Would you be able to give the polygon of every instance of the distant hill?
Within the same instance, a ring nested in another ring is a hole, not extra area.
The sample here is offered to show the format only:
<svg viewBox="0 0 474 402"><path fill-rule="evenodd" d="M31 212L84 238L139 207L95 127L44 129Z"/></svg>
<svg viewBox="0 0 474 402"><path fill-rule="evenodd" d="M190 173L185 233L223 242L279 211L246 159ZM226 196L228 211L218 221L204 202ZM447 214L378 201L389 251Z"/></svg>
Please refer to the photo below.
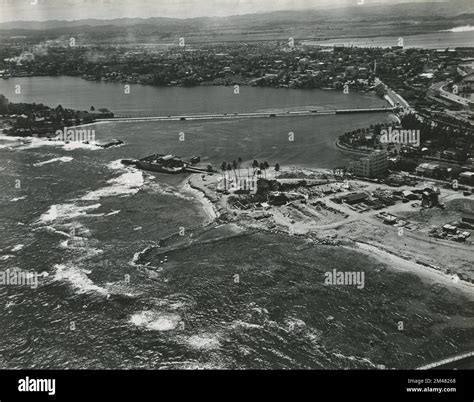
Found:
<svg viewBox="0 0 474 402"><path fill-rule="evenodd" d="M433 2L390 4L366 4L362 6L352 6L324 9L314 9L294 11L281 11L225 17L204 17L188 19L154 17L150 18L123 18L107 20L99 19L83 19L68 21L51 20L47 21L16 21L0 23L0 29L42 30L86 26L94 27L107 26L127 27L137 25L163 25L167 26L187 24L203 24L224 25L228 24L269 22L302 21L318 20L324 18L335 18L339 17L354 18L368 17L375 18L420 18L454 17L464 14L474 14L474 0L454 0L447 2Z"/></svg>
<svg viewBox="0 0 474 402"><path fill-rule="evenodd" d="M107 20L95 19L87 19L71 21L20 21L0 23L0 40L17 35L25 35L31 40L45 40L73 34L80 37L83 43L133 43L147 41L173 41L178 36L182 35L195 42L238 40L263 40L287 38L291 36L297 38L328 38L419 34L466 25L474 25L474 0L455 0L448 3L442 2L364 5L324 9L296 11L281 11L225 17L205 17L186 19L153 17L145 19L137 18L124 18Z"/></svg>
<svg viewBox="0 0 474 402"><path fill-rule="evenodd" d="M69 21L62 20L34 21L16 21L0 23L0 29L10 30L14 29L33 30L40 30L55 29L88 26L94 27L107 26L116 26L120 27L147 24L176 24L183 20L168 18L150 18L146 19L136 18L121 18L119 19L104 20L102 19L84 19Z"/></svg>

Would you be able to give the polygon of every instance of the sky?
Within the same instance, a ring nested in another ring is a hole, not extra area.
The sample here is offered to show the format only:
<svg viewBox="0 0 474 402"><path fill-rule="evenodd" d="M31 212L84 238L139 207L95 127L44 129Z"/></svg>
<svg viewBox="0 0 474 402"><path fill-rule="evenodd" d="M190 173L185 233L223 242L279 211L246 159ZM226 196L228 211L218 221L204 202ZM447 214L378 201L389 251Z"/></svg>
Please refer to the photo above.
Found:
<svg viewBox="0 0 474 402"><path fill-rule="evenodd" d="M386 3L391 4L396 3L422 1L427 0L0 0L0 22L15 21L75 20L88 18L107 19L130 17L162 17L189 18L205 16L224 16L246 14L282 10L295 10L353 5L362 2L366 4L377 3Z"/></svg>

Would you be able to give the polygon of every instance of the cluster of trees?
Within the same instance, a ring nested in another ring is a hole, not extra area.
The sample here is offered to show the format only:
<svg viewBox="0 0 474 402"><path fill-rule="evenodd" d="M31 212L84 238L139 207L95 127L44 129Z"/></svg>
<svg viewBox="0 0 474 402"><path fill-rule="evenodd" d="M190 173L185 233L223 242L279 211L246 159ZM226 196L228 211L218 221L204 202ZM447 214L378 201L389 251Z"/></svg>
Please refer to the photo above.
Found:
<svg viewBox="0 0 474 402"><path fill-rule="evenodd" d="M243 161L241 157L238 157L238 159L232 161L232 163L225 161L221 162L221 169L223 173L227 171L233 171L236 178L237 178L237 171L240 171L241 165ZM261 176L263 171L263 173L266 178L266 170L270 168L268 161L260 162L257 160L253 160L251 166L253 170L253 175ZM280 169L280 164L276 163L274 168L277 173Z"/></svg>
<svg viewBox="0 0 474 402"><path fill-rule="evenodd" d="M460 163L464 163L471 155L474 131L474 128L468 123L464 123L448 116L443 116L443 121L436 118L429 117L422 120L414 113L410 113L402 116L400 125L402 130L419 130L420 134L421 145L426 144L429 140L428 154L435 155L440 151L449 150L454 150L456 154L454 159ZM339 137L340 143L353 147L361 147L363 146L375 149L380 147L377 139L380 134L382 129L387 129L391 124L377 124L369 126L371 128L361 128L345 133ZM392 152L396 155L396 150Z"/></svg>
<svg viewBox="0 0 474 402"><path fill-rule="evenodd" d="M380 134L382 129L388 127L388 124L373 124L368 128L359 128L345 133L339 137L340 143L353 147L362 146L377 148L378 142L377 144L376 137ZM367 138L365 137L370 134L373 137Z"/></svg>
<svg viewBox="0 0 474 402"><path fill-rule="evenodd" d="M421 143L431 142L429 149L429 154L434 154L439 151L450 150L455 150L456 154L456 161L463 164L471 154L472 142L474 131L472 125L460 123L455 120L458 124L456 125L447 121L433 121L429 119L420 120L415 114L409 114L401 117L401 124L404 129L420 130L421 138Z"/></svg>
<svg viewBox="0 0 474 402"><path fill-rule="evenodd" d="M31 103L12 103L4 96L0 94L0 115L15 116L11 128L4 131L7 135L24 136L28 136L35 134L41 137L52 136L58 129L62 129L66 126L75 125L81 123L89 123L94 122L97 116L112 117L115 115L107 109L103 108L97 110L91 105L90 112L84 111L80 111L64 108L60 104L56 108L52 108L43 104Z"/></svg>

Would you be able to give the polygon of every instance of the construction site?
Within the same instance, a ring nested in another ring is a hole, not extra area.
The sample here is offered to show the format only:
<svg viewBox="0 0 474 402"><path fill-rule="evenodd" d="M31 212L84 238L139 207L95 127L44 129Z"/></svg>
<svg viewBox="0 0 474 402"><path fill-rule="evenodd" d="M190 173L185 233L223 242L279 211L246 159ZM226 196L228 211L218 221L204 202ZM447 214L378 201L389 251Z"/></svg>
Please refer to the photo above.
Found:
<svg viewBox="0 0 474 402"><path fill-rule="evenodd" d="M248 228L282 232L292 235L312 236L329 244L343 244L349 242L374 246L383 251L424 266L452 274L451 267L456 266L456 275L468 282L474 282L474 272L472 268L472 244L474 200L470 194L450 188L442 188L432 182L421 180L410 185L392 187L386 184L355 179L345 180L335 176L329 171L288 168L278 172L267 170L264 177L249 175L248 170L211 176L193 175L188 179L191 186L203 192L214 206L220 222L233 222ZM455 247L457 252L446 252Z"/></svg>

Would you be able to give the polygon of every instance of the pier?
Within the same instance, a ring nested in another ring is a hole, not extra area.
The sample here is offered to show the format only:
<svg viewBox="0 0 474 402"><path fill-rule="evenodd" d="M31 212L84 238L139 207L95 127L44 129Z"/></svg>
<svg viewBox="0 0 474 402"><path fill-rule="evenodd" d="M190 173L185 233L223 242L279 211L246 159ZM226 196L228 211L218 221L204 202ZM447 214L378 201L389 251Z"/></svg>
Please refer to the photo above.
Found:
<svg viewBox="0 0 474 402"><path fill-rule="evenodd" d="M121 117L98 119L95 122L126 122L149 121L166 121L209 120L232 119L257 118L297 117L308 116L320 116L341 114L364 113L392 113L396 111L396 107L375 107L373 108L363 108L341 109L303 110L272 112L254 112L232 113L210 114L194 114L178 115L158 116L136 117Z"/></svg>
<svg viewBox="0 0 474 402"><path fill-rule="evenodd" d="M185 173L186 172L193 173L199 173L203 174L212 175L218 173L217 171L213 170L211 171L206 169L194 167L195 166L189 166L189 165L184 168Z"/></svg>

